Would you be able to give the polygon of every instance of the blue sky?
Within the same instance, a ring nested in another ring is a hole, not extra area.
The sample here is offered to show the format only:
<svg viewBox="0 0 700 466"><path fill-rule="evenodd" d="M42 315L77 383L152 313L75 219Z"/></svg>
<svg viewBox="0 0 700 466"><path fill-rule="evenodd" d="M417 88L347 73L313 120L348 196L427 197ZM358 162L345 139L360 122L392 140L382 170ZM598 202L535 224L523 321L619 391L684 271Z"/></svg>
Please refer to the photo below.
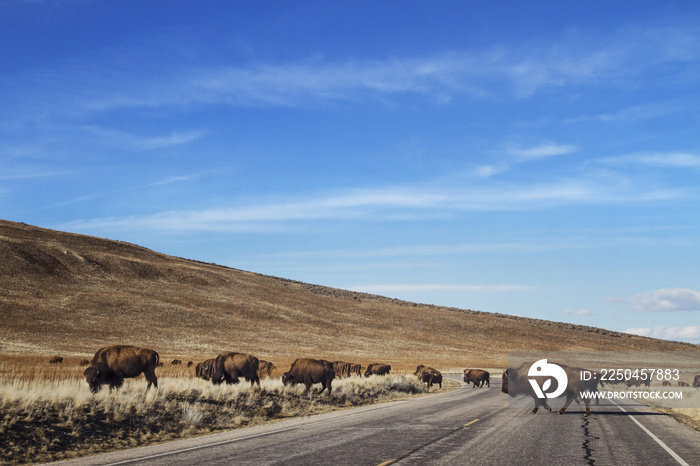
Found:
<svg viewBox="0 0 700 466"><path fill-rule="evenodd" d="M136 243L165 253L302 281L422 302L582 324L700 343L700 7L696 2L398 2L130 2L6 0L0 3L0 218Z"/></svg>

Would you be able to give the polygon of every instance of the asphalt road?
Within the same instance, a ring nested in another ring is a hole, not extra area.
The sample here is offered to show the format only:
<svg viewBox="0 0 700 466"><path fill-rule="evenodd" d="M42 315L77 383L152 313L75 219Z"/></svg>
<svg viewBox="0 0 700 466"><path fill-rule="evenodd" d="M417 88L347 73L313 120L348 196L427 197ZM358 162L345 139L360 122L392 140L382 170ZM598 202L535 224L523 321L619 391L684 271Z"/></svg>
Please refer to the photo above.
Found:
<svg viewBox="0 0 700 466"><path fill-rule="evenodd" d="M142 465L228 465L232 464L347 465L427 464L532 465L627 465L640 464L673 465L677 464L700 465L700 434L668 417L636 403L615 404L603 400L588 417L583 417L583 405L572 404L563 416L542 410L533 416L528 409L507 408L509 398L500 391L500 380L493 379L491 389L464 387L447 393L346 410L163 444L84 458L62 463L73 465L137 464ZM557 400L551 404L556 411L564 402Z"/></svg>

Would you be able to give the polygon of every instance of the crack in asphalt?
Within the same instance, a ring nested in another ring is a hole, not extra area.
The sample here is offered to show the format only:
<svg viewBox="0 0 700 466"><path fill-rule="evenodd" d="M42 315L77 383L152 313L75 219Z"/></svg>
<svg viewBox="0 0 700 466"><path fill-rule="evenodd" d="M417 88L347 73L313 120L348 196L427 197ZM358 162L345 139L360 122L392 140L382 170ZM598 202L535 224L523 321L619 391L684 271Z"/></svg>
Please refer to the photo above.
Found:
<svg viewBox="0 0 700 466"><path fill-rule="evenodd" d="M582 426L584 434L584 440L582 443L582 447L585 453L584 458L589 466L595 466L595 459L593 459L593 454L594 450L591 446L592 440L599 440L600 438L590 434L589 426L589 422L590 417L584 416Z"/></svg>

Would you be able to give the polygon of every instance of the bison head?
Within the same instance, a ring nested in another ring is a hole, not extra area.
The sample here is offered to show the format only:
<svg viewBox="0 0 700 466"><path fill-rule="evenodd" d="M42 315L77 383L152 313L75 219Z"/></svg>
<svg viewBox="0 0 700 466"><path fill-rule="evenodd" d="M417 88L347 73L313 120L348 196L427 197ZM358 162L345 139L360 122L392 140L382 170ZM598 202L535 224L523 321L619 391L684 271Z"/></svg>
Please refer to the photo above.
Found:
<svg viewBox="0 0 700 466"><path fill-rule="evenodd" d="M282 381L284 385L288 385L292 384L292 386L295 382L294 375L290 372L285 372L282 376Z"/></svg>
<svg viewBox="0 0 700 466"><path fill-rule="evenodd" d="M84 375L92 393L96 393L100 389L103 384L107 382L107 378L106 374L104 370L97 367L98 366L91 365L84 370Z"/></svg>
<svg viewBox="0 0 700 466"><path fill-rule="evenodd" d="M418 365L416 371L414 373L415 376L417 376L425 366L423 365Z"/></svg>

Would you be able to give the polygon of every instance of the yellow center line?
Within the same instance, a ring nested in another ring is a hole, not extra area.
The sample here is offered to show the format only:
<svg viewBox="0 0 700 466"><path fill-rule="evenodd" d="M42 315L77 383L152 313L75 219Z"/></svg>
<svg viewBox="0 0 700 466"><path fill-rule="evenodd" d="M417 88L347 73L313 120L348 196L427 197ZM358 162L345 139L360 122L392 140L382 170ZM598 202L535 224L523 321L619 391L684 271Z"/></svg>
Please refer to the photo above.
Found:
<svg viewBox="0 0 700 466"><path fill-rule="evenodd" d="M468 423L463 426L466 427L480 420L481 419L476 419L472 421L471 421Z"/></svg>
<svg viewBox="0 0 700 466"><path fill-rule="evenodd" d="M397 461L394 459L392 459L381 463L378 465L376 466L386 466L391 464L395 461Z"/></svg>

